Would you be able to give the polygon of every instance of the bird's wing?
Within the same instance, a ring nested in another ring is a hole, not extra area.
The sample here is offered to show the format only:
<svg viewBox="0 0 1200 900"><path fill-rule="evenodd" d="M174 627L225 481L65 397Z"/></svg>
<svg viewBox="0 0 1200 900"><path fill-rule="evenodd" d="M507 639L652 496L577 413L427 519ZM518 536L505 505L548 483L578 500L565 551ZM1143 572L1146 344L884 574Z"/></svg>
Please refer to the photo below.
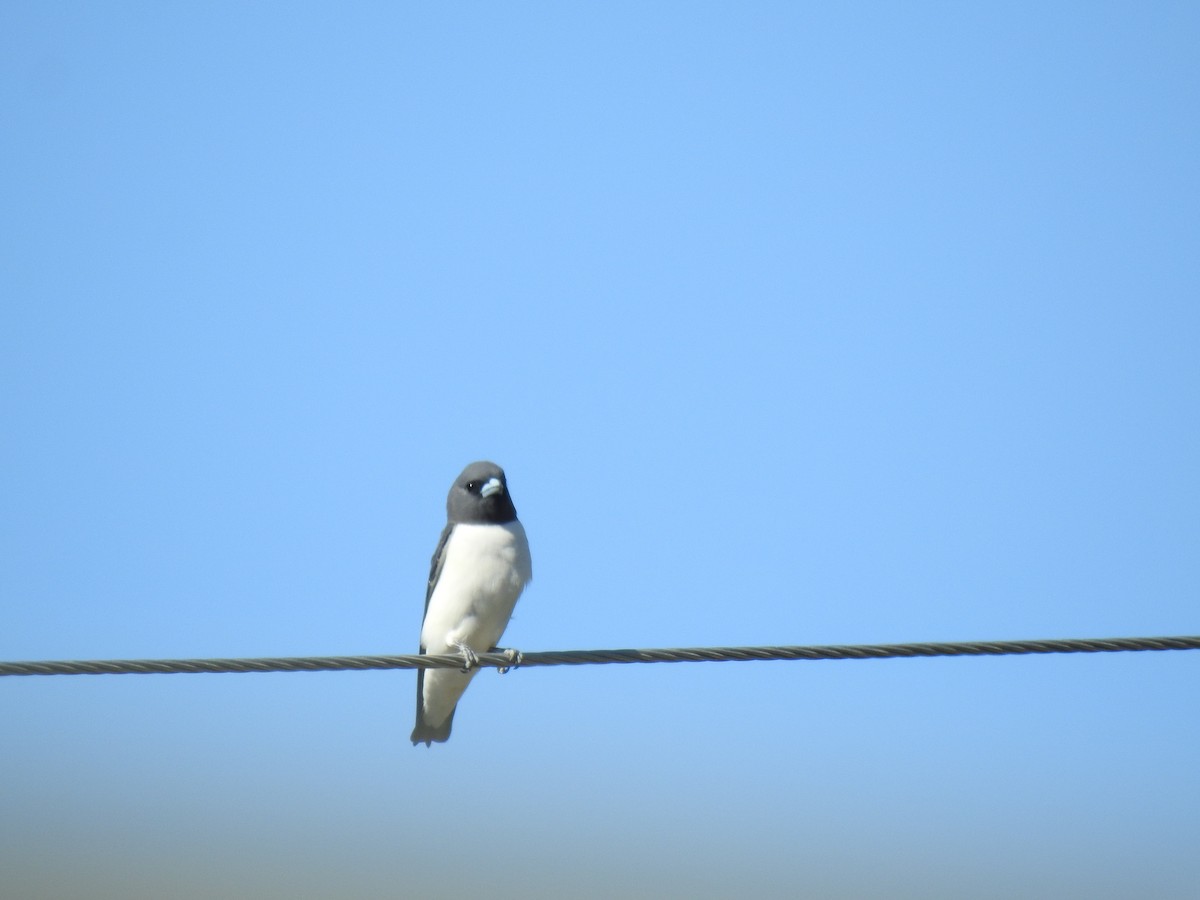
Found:
<svg viewBox="0 0 1200 900"><path fill-rule="evenodd" d="M429 603L439 579L444 565L445 550L454 525L448 522L440 536L434 555L431 560L431 567L428 581L425 605L425 614L427 614Z"/></svg>
<svg viewBox="0 0 1200 900"><path fill-rule="evenodd" d="M428 745L431 740L444 741L448 738L453 714L439 729L431 730L424 725L423 711L423 685L425 670L418 667L417 676L416 726L412 736L413 745L423 741ZM453 528L453 523L447 523L440 537L432 558L422 623L443 568L446 547ZM420 643L419 654L426 654L426 647Z"/></svg>

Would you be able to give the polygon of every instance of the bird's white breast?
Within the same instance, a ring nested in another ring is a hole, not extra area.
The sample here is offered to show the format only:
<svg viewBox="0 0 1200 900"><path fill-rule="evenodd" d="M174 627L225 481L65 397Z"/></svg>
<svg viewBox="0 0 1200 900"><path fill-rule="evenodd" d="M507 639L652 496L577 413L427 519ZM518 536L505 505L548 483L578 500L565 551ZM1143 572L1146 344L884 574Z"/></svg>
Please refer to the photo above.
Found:
<svg viewBox="0 0 1200 900"><path fill-rule="evenodd" d="M520 593L532 577L531 560L526 535L519 521L503 524L455 524L446 544L441 572L429 602L421 634L421 643L429 653L451 652L456 642L464 642L478 652L485 652L497 644L507 624Z"/></svg>

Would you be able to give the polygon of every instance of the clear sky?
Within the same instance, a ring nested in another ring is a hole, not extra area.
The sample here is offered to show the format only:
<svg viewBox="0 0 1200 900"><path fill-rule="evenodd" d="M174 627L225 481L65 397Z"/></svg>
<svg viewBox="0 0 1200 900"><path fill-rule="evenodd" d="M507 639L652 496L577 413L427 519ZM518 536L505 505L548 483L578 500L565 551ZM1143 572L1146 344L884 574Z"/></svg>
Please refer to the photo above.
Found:
<svg viewBox="0 0 1200 900"><path fill-rule="evenodd" d="M285 4L9 2L0 7L0 660L412 653L448 486L465 462L490 457L504 466L533 550L535 576L504 639L522 650L1197 634L1200 620L1200 8L1195 3L755 3ZM465 697L446 746L412 748L413 672L0 679L0 894L23 898L482 896L1191 897L1200 876L1200 652L1065 657L558 668L480 674Z"/></svg>

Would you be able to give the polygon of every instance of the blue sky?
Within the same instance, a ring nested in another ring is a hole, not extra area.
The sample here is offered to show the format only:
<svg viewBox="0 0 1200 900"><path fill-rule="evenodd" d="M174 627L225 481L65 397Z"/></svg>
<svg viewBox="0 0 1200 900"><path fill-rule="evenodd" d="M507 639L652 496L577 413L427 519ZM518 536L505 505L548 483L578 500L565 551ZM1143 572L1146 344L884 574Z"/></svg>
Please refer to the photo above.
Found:
<svg viewBox="0 0 1200 900"><path fill-rule="evenodd" d="M413 652L447 487L465 462L488 457L504 465L533 549L535 574L504 643L534 649L1192 634L1200 632L1200 13L1193 4L174 4L10 3L0 9L0 532L0 659L319 655ZM1073 657L559 668L477 677L445 746L411 748L412 672L3 679L0 871L8 895L26 897L705 896L1188 897L1199 877L1198 653Z"/></svg>

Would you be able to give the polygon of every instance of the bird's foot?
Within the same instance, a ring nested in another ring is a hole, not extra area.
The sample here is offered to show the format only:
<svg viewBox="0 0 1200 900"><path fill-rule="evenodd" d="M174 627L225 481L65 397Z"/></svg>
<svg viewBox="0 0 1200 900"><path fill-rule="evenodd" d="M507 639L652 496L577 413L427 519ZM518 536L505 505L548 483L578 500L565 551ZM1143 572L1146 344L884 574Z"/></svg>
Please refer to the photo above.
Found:
<svg viewBox="0 0 1200 900"><path fill-rule="evenodd" d="M509 665L498 667L497 672L502 675L507 673L511 669L515 669L519 667L523 661L523 655L519 650L513 649L509 649L493 648L492 652L502 652L508 661Z"/></svg>
<svg viewBox="0 0 1200 900"><path fill-rule="evenodd" d="M475 651L464 642L458 641L453 645L459 652L463 658L464 666L460 671L464 673L468 673L479 665L478 657Z"/></svg>

